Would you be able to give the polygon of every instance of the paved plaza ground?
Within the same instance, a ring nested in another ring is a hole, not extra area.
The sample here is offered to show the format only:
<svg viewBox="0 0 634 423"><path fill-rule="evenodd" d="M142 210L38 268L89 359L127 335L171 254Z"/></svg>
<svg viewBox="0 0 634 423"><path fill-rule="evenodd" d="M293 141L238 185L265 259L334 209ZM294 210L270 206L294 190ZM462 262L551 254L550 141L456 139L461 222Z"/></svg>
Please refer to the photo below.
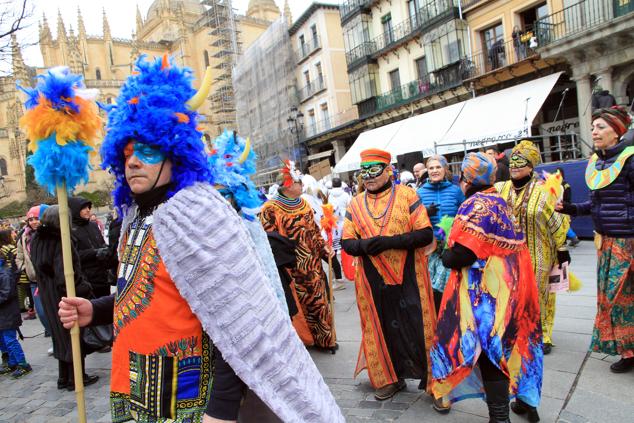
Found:
<svg viewBox="0 0 634 423"><path fill-rule="evenodd" d="M634 423L634 372L619 375L609 372L609 365L618 358L587 352L596 308L596 282L595 277L596 255L592 242L585 241L572 251L573 270L583 282L583 288L579 292L559 295L553 340L555 345L551 354L545 357L545 365L542 404L539 410L543 422L582 423L596 423L607 422ZM409 381L408 388L387 402L376 402L365 372L353 380L353 374L358 354L361 335L353 284L349 283L347 290L337 292L336 311L336 326L340 348L336 355L317 352L310 352L349 422L381 422L396 421L404 423L423 422L456 423L488 422L486 404L480 400L468 400L455 404L449 415L439 415L431 408L431 398L417 390L418 382ZM34 369L33 373L15 381L6 376L0 377L0 422L21 423L63 423L76 421L74 393L56 390L57 362L46 354L51 339L43 337L42 328L38 321L26 321L22 329L27 338L22 345ZM101 379L97 384L86 388L86 399L89 422L110 422L108 393L110 361L110 354L93 354L86 359L88 373L100 375ZM523 422L524 418L512 415L512 422Z"/></svg>

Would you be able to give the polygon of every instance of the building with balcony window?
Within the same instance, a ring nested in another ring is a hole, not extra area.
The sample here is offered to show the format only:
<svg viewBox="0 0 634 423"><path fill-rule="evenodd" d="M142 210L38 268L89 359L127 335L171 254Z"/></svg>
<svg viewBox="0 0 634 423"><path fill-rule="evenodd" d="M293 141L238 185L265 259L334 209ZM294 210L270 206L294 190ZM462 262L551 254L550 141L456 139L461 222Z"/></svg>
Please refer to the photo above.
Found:
<svg viewBox="0 0 634 423"><path fill-rule="evenodd" d="M296 66L295 70L298 98L298 109L303 118L303 143L308 149L308 164L330 157L332 166L345 152L345 140L337 136L337 130L354 123L358 117L356 107L352 103L346 63L343 36L338 5L314 3L293 23L289 30L290 39L295 55Z"/></svg>
<svg viewBox="0 0 634 423"><path fill-rule="evenodd" d="M557 54L544 55L545 22L556 21L551 17L561 11L565 1L557 0L479 0L418 2L414 1L369 1L357 0L341 7L353 103L358 105L365 130L350 149L354 154L345 157L335 170L343 172L355 169L354 156L361 145L389 149L395 156L416 152L418 157L436 152L451 154L457 162L465 151L497 143L502 149L512 146L517 138L532 136L540 145L547 161L581 158L585 151L582 137L578 135L579 119L575 82L566 59ZM624 17L629 9L622 2L632 0L615 0L621 5L619 11ZM399 157L400 163L410 167L412 157ZM633 25L622 16L622 29ZM620 44L632 45L621 35ZM501 120L490 119L491 116L505 116ZM554 38L548 34L548 42Z"/></svg>
<svg viewBox="0 0 634 423"><path fill-rule="evenodd" d="M634 0L593 0L569 1L563 0L564 9L551 11L546 15L538 17L535 24L538 45L536 49L542 58L549 60L564 60L569 68L570 77L575 82L576 99L580 133L582 138L591 141L591 129L592 95L607 89L614 97L617 104L629 106L630 110L634 101Z"/></svg>
<svg viewBox="0 0 634 423"><path fill-rule="evenodd" d="M347 62L353 103L357 105L362 125L355 129L357 133L455 102L470 95L468 90L462 85L461 61L468 52L468 35L466 22L461 17L458 0L348 0L341 5L341 20L343 28Z"/></svg>

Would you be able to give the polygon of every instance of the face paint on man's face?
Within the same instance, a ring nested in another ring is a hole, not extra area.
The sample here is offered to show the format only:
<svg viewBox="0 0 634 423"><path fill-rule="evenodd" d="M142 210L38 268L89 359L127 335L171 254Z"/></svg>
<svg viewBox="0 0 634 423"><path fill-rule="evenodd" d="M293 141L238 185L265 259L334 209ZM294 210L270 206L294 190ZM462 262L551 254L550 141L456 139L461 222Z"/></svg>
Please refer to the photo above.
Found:
<svg viewBox="0 0 634 423"><path fill-rule="evenodd" d="M165 160L165 154L161 152L159 148L154 146L147 145L139 142L131 142L124 148L124 156L126 161L133 155L140 161L145 164L150 165L159 164Z"/></svg>

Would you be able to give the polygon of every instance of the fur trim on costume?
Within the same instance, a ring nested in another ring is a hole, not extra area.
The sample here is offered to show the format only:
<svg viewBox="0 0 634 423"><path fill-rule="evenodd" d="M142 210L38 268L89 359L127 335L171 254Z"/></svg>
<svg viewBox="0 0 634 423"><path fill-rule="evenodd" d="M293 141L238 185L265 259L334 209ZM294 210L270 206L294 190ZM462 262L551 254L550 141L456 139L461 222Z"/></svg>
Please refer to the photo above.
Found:
<svg viewBox="0 0 634 423"><path fill-rule="evenodd" d="M193 77L190 69L177 67L172 60L165 57L147 61L144 55L136 61L136 70L126 81L122 87L115 106L110 108L108 115L107 133L101 148L102 167L115 175L114 203L117 208L131 205L132 199L130 188L125 178L125 164L123 150L127 143L132 140L159 147L172 164L172 179L175 188L168 193L168 198L178 191L195 183L212 180L202 140L202 134L196 126L200 116L196 111L190 109L186 103L195 93L192 84Z"/></svg>

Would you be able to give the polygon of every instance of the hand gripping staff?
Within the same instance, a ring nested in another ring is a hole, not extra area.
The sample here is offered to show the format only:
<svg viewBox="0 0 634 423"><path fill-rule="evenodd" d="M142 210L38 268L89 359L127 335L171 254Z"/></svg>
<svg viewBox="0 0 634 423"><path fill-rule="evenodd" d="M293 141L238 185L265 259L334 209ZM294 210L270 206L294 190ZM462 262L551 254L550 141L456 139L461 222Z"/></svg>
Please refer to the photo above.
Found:
<svg viewBox="0 0 634 423"><path fill-rule="evenodd" d="M97 90L87 90L83 84L81 76L72 74L67 67L56 67L50 69L46 74L40 75L35 88L18 87L28 96L25 105L27 111L20 120L20 126L26 133L29 140L28 149L33 153L26 161L35 169L35 180L52 194L57 193L59 208L60 226L64 272L67 296L75 296L74 272L72 263L68 201L68 192L72 192L78 183L88 183L90 166L88 153L94 153L94 142L101 137L103 125L95 101ZM83 378L83 372L81 366L80 333L77 322L70 332L71 338L75 386L79 423L86 423Z"/></svg>
<svg viewBox="0 0 634 423"><path fill-rule="evenodd" d="M334 216L334 208L332 204L324 203L322 206L323 216L320 221L322 229L326 232L328 244L332 250L333 244L333 229L337 222ZM328 260L329 271L328 273L329 295L329 299L332 317L332 322L333 338L336 342L335 313L334 304L333 286L332 279L333 275L332 262L332 257L329 253ZM335 354L336 346L331 349L332 354Z"/></svg>

